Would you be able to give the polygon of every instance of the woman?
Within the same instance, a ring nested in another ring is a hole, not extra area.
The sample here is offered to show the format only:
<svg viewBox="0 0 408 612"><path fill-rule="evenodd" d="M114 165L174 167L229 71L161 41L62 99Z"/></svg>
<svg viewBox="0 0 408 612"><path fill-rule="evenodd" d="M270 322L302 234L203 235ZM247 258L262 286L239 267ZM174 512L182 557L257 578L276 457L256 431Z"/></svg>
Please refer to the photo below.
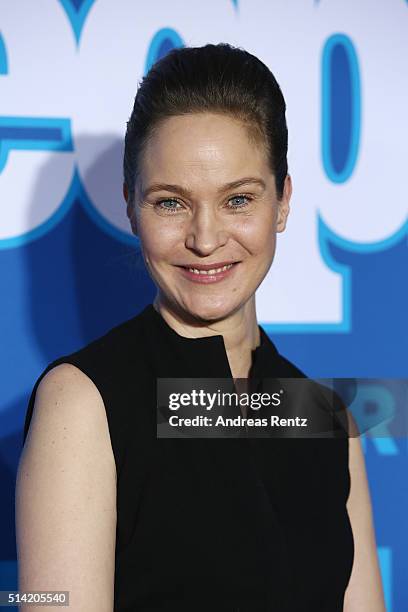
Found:
<svg viewBox="0 0 408 612"><path fill-rule="evenodd" d="M124 163L124 195L133 232L139 237L145 264L157 288L156 299L140 313L83 348L50 364L37 380L30 399L24 431L26 441L19 468L16 492L17 538L21 589L69 589L71 609L76 611L213 610L347 612L383 612L384 607L366 475L358 437L335 439L158 439L156 433L156 382L158 378L225 378L304 377L303 373L280 354L256 320L255 293L275 258L276 234L285 230L292 188L287 166L287 133L284 99L274 76L260 60L243 50L224 44L174 50L154 65L139 87L126 135Z"/></svg>

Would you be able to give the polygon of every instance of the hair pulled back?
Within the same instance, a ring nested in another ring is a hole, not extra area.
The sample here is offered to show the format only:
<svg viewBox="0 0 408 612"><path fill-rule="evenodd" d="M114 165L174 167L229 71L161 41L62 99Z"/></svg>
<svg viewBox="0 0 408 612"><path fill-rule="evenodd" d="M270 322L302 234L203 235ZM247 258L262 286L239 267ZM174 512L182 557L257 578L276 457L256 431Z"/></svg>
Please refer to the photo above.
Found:
<svg viewBox="0 0 408 612"><path fill-rule="evenodd" d="M258 58L241 48L224 43L194 47L174 48L154 64L140 83L126 131L123 166L124 182L128 191L128 203L134 203L136 182L138 178L144 147L161 122L169 117L191 113L210 112L225 114L241 121L246 125L250 138L265 145L271 170L274 175L278 199L282 199L284 182L288 171L287 160L288 133L285 114L286 104L280 88L270 69Z"/></svg>

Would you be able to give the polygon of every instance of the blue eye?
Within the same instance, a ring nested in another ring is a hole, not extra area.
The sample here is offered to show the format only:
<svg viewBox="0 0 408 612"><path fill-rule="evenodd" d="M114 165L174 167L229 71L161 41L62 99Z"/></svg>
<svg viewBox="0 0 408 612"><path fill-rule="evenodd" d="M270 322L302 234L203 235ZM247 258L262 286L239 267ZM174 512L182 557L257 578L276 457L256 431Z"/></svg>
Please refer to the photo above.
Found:
<svg viewBox="0 0 408 612"><path fill-rule="evenodd" d="M166 213L175 213L180 209L176 205L181 203L175 198L165 198L155 202L155 206ZM232 205L230 203L228 207L234 210L243 208L247 206L252 199L252 198L245 194L239 194L232 197L228 200L228 204L229 203L235 200L236 203Z"/></svg>
<svg viewBox="0 0 408 612"><path fill-rule="evenodd" d="M157 201L156 204L161 210L163 210L167 212L176 212L176 207L164 206L165 203L177 204L180 203L176 200L172 198L168 198Z"/></svg>
<svg viewBox="0 0 408 612"><path fill-rule="evenodd" d="M239 195L234 196L228 201L230 202L234 200L238 200L241 199L245 200L245 202L237 203L239 204L231 207L234 208L242 208L248 205L248 204L251 199L247 195L243 194L239 194Z"/></svg>

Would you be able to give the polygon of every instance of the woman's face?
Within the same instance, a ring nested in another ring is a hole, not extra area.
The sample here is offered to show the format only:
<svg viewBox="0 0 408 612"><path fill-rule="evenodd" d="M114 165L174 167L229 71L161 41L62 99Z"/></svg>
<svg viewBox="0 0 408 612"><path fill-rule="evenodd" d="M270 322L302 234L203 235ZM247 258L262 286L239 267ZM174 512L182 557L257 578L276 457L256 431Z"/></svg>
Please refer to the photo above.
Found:
<svg viewBox="0 0 408 612"><path fill-rule="evenodd" d="M145 147L139 181L136 185L135 204L127 209L134 233L139 236L145 263L159 291L160 299L174 308L201 320L214 320L224 318L242 308L251 299L270 268L275 253L276 232L284 231L291 191L290 176L286 177L284 196L279 203L277 197L274 177L269 168L264 144L252 142L243 124L228 116L210 113L199 113L167 118L156 130ZM206 275L189 272L187 268L198 268L204 264L214 269L224 262L234 262L227 272Z"/></svg>

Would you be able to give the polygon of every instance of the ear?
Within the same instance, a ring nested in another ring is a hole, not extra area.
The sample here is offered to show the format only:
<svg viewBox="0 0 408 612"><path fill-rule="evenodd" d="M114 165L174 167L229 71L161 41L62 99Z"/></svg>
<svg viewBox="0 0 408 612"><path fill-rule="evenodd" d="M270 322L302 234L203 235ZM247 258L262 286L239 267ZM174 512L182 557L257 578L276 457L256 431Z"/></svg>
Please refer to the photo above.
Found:
<svg viewBox="0 0 408 612"><path fill-rule="evenodd" d="M138 235L136 217L134 204L131 203L129 199L129 195L128 191L127 186L124 182L123 185L123 194L124 198L127 203L127 215L130 221L133 234L136 236Z"/></svg>
<svg viewBox="0 0 408 612"><path fill-rule="evenodd" d="M278 200L278 208L276 228L276 232L283 232L286 227L286 223L290 210L289 204L292 193L292 183L291 178L288 173L285 178L283 192L281 200Z"/></svg>

